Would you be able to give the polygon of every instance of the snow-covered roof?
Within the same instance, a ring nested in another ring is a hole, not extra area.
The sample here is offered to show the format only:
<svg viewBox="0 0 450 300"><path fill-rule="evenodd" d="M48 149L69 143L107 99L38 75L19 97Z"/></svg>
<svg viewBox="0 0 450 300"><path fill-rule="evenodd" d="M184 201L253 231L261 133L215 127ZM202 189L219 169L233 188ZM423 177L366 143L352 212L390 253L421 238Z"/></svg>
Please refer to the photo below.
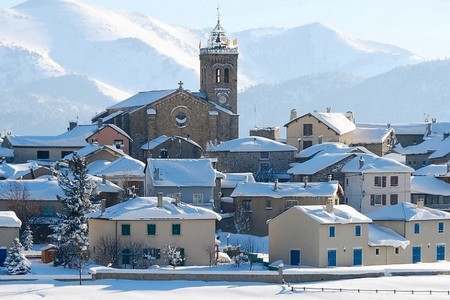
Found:
<svg viewBox="0 0 450 300"><path fill-rule="evenodd" d="M450 172L448 172L448 168L447 164L431 164L416 170L413 175L422 176L439 176L437 177L446 176L444 177L450 176Z"/></svg>
<svg viewBox="0 0 450 300"><path fill-rule="evenodd" d="M91 163L87 165L88 173L91 174L95 175L96 174L100 174L98 173L112 162L105 160L96 160Z"/></svg>
<svg viewBox="0 0 450 300"><path fill-rule="evenodd" d="M180 139L192 144L200 148L202 147L199 144L192 140L191 139L179 136L175 136L171 137L164 135L162 135L142 145L141 148L143 150L151 150L160 145L171 139Z"/></svg>
<svg viewBox="0 0 450 300"><path fill-rule="evenodd" d="M124 111L120 110L119 110L115 112L110 114L103 118L102 119L103 122L107 122L116 117L124 113Z"/></svg>
<svg viewBox="0 0 450 300"><path fill-rule="evenodd" d="M380 208L369 213L368 215L372 220L399 221L414 221L429 220L450 219L450 213L435 209L427 207L419 207L415 204L408 202L399 202L401 203Z"/></svg>
<svg viewBox="0 0 450 300"><path fill-rule="evenodd" d="M151 179L154 186L172 186L176 187L178 186L183 187L187 186L202 187L214 187L215 185L216 173L209 159L157 159L149 158L148 160L146 172Z"/></svg>
<svg viewBox="0 0 450 300"><path fill-rule="evenodd" d="M393 128L374 128L360 127L356 127L351 133L351 138L352 144L369 144L382 143L393 132Z"/></svg>
<svg viewBox="0 0 450 300"><path fill-rule="evenodd" d="M408 240L393 230L384 226L376 224L368 224L368 245L376 247L377 246L388 246L396 248L400 247L404 249L410 244L409 240Z"/></svg>
<svg viewBox="0 0 450 300"><path fill-rule="evenodd" d="M212 152L267 152L290 151L298 151L295 147L278 142L267 138L257 136L248 137L235 139L224 142L218 145L208 147L207 151Z"/></svg>
<svg viewBox="0 0 450 300"><path fill-rule="evenodd" d="M316 144L309 147L298 152L295 156L297 158L309 158L313 156L318 154L329 153L355 153L359 152L364 153L371 153L366 148L359 146L355 147L351 147L342 143L332 142L328 142L320 144Z"/></svg>
<svg viewBox="0 0 450 300"><path fill-rule="evenodd" d="M105 193L119 193L123 191L123 189L117 185L108 180L105 180L99 177L95 176L89 176L87 177L95 183L95 192L98 193L104 192Z"/></svg>
<svg viewBox="0 0 450 300"><path fill-rule="evenodd" d="M386 154L382 157L394 160L400 162L398 163L406 164L406 156L402 154L393 152Z"/></svg>
<svg viewBox="0 0 450 300"><path fill-rule="evenodd" d="M363 223L371 223L372 220L359 212L352 207L347 205L334 205L332 212L327 212L326 206L322 205L312 205L302 206L298 205L300 206L295 206L290 209L301 211L316 221L321 224L340 224Z"/></svg>
<svg viewBox="0 0 450 300"><path fill-rule="evenodd" d="M433 176L411 176L411 193L418 194L440 195L445 196L450 196L450 184Z"/></svg>
<svg viewBox="0 0 450 300"><path fill-rule="evenodd" d="M0 181L0 199L5 199L5 200L14 198L17 192L23 192L26 196L24 200L57 200L57 195L62 196L63 193L56 180L50 177L48 178L40 178L32 180L6 180Z"/></svg>
<svg viewBox="0 0 450 300"><path fill-rule="evenodd" d="M342 172L347 173L382 173L386 172L405 173L411 173L415 171L413 169L397 161L390 159L374 155L366 154L358 154L358 155L345 164L343 168L342 167ZM364 162L360 168L360 161Z"/></svg>
<svg viewBox="0 0 450 300"><path fill-rule="evenodd" d="M287 172L288 174L297 175L312 175L320 171L341 161L351 156L356 155L352 153L326 153L324 154L317 155L306 161L301 163L292 163L291 166L292 166Z"/></svg>
<svg viewBox="0 0 450 300"><path fill-rule="evenodd" d="M87 137L97 130L97 125L79 125L71 130L59 135L53 136L23 136L9 135L6 137L13 147L83 147L87 144L86 139Z"/></svg>
<svg viewBox="0 0 450 300"><path fill-rule="evenodd" d="M351 121L342 113L331 113L317 112L313 112L310 114L326 125L334 131L340 135L350 132L356 129L356 125Z"/></svg>
<svg viewBox="0 0 450 300"><path fill-rule="evenodd" d="M249 172L250 173L225 173L225 177L221 182L221 187L224 188L235 188L239 183L248 182L255 182L254 178L253 173Z"/></svg>
<svg viewBox="0 0 450 300"><path fill-rule="evenodd" d="M444 157L450 154L450 137L445 138L447 139L442 140L438 147L429 157L429 159L432 159Z"/></svg>
<svg viewBox="0 0 450 300"><path fill-rule="evenodd" d="M11 227L15 228L17 227L21 227L22 223L16 215L14 211L0 211L0 227Z"/></svg>
<svg viewBox="0 0 450 300"><path fill-rule="evenodd" d="M107 150L111 151L120 155L124 155L126 154L122 150L117 148L117 147L110 145L101 145L97 143L91 143L76 151L74 152L80 157L85 157L90 155L98 151L103 150ZM62 159L68 160L72 159L75 153L71 153L67 155Z"/></svg>
<svg viewBox="0 0 450 300"><path fill-rule="evenodd" d="M445 151L449 151L450 153L450 138L447 138L447 141L443 141L443 137L441 136L431 136L433 137L429 137L425 138L423 142L419 144L415 145L408 146L404 148L395 151L397 151L405 155L418 154L425 154L433 152L441 149Z"/></svg>
<svg viewBox="0 0 450 300"><path fill-rule="evenodd" d="M143 106L150 104L154 102L171 94L177 90L175 89L170 89L168 90L156 90L150 91L140 92L114 105L108 108L111 109L116 109L136 107Z"/></svg>
<svg viewBox="0 0 450 300"><path fill-rule="evenodd" d="M294 197L332 197L337 195L339 185L337 181L333 181L329 182L309 182L306 187L303 183L279 183L275 190L275 183L257 182L246 182L238 184L231 195L231 197L269 197L273 198Z"/></svg>
<svg viewBox="0 0 450 300"><path fill-rule="evenodd" d="M14 157L14 150L9 148L1 147L0 145L0 157L10 158Z"/></svg>
<svg viewBox="0 0 450 300"><path fill-rule="evenodd" d="M144 175L145 164L144 163L129 156L126 155L119 158L108 164L104 164L104 168L97 168L94 173L90 173L92 174L102 176L102 175L107 176L136 176L143 177Z"/></svg>
<svg viewBox="0 0 450 300"><path fill-rule="evenodd" d="M427 126L430 125L431 127L431 134L436 135L441 135L445 133L450 132L450 122L445 122L427 123L424 122L420 123L406 123L390 124L390 127L394 128L396 134L407 135L424 135L427 131ZM358 124L358 126L365 127L380 128L387 127L387 124L373 123Z"/></svg>
<svg viewBox="0 0 450 300"><path fill-rule="evenodd" d="M37 170L40 166L34 161L30 161L32 162L17 164L4 163L0 163L0 176L1 178L12 179L19 179L19 178L28 174L33 170Z"/></svg>
<svg viewBox="0 0 450 300"><path fill-rule="evenodd" d="M89 215L92 218L97 218L113 220L152 220L157 219L198 220L211 219L220 220L221 216L213 211L208 209L191 205L181 202L177 205L174 203L175 199L167 197L163 197L163 207L157 207L157 197L136 197L112 206L105 209L104 213L98 211Z"/></svg>

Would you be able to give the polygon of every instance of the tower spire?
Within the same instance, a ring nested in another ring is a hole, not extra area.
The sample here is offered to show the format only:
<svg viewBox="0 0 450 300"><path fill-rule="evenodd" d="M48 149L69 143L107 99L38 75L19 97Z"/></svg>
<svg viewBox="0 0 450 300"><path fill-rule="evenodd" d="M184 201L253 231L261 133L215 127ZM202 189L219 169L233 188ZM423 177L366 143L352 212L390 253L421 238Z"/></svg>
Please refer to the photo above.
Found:
<svg viewBox="0 0 450 300"><path fill-rule="evenodd" d="M221 5L217 4L217 25L221 26L220 25L221 21L220 6Z"/></svg>

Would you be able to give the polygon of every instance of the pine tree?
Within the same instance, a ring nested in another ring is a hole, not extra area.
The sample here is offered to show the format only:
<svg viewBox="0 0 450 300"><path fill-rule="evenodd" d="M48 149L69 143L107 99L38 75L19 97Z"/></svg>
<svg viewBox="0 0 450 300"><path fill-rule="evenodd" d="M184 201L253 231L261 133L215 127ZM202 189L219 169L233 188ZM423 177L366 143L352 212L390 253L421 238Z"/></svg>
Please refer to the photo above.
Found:
<svg viewBox="0 0 450 300"><path fill-rule="evenodd" d="M29 225L28 224L22 234L21 238L21 242L25 250L31 250L33 246L33 235L31 229Z"/></svg>
<svg viewBox="0 0 450 300"><path fill-rule="evenodd" d="M29 273L31 270L31 264L25 256L23 252L24 251L23 247L18 238L13 240L13 245L8 249L7 253L7 257L4 263L9 274L14 275L20 275Z"/></svg>
<svg viewBox="0 0 450 300"><path fill-rule="evenodd" d="M61 265L73 268L81 268L83 264L87 259L88 241L88 228L86 214L90 212L93 208L91 200L94 194L94 183L88 178L86 163L84 159L75 154L69 162L69 170L60 173L58 180L60 186L64 194L62 197L58 196L63 205L63 212L59 217L59 222L52 227L54 233L52 237L59 249L54 261L55 265Z"/></svg>

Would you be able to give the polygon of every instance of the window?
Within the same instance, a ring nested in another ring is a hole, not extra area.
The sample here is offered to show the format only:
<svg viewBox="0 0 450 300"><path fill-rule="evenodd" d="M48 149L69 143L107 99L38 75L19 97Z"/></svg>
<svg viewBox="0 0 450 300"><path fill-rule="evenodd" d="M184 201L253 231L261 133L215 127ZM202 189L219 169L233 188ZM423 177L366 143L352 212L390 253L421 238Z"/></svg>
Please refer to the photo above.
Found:
<svg viewBox="0 0 450 300"><path fill-rule="evenodd" d="M193 204L196 205L202 205L203 203L203 193L193 193Z"/></svg>
<svg viewBox="0 0 450 300"><path fill-rule="evenodd" d="M260 152L260 159L269 159L269 152Z"/></svg>
<svg viewBox="0 0 450 300"><path fill-rule="evenodd" d="M398 204L398 194L391 194L390 197L390 205L394 205Z"/></svg>
<svg viewBox="0 0 450 300"><path fill-rule="evenodd" d="M180 235L181 233L181 224L172 224L172 235Z"/></svg>
<svg viewBox="0 0 450 300"><path fill-rule="evenodd" d="M221 81L221 71L218 67L216 70L216 83L220 83Z"/></svg>
<svg viewBox="0 0 450 300"><path fill-rule="evenodd" d="M391 176L390 179L390 186L398 186L399 182L399 180L398 176Z"/></svg>
<svg viewBox="0 0 450 300"><path fill-rule="evenodd" d="M313 125L311 124L303 124L303 136L312 136L313 134Z"/></svg>
<svg viewBox="0 0 450 300"><path fill-rule="evenodd" d="M68 155L74 152L72 151L61 151L61 158L63 158Z"/></svg>
<svg viewBox="0 0 450 300"><path fill-rule="evenodd" d="M387 182L386 176L375 176L374 179L374 186L379 187L386 187L386 180Z"/></svg>
<svg viewBox="0 0 450 300"><path fill-rule="evenodd" d="M397 246L395 249L395 254L399 254L399 249Z"/></svg>
<svg viewBox="0 0 450 300"><path fill-rule="evenodd" d="M355 236L359 237L360 235L361 237L361 227L360 225L356 225L355 228Z"/></svg>
<svg viewBox="0 0 450 300"><path fill-rule="evenodd" d="M146 259L153 260L162 258L161 257L161 253L160 249L154 248L150 248L146 249L143 249L143 258Z"/></svg>
<svg viewBox="0 0 450 300"><path fill-rule="evenodd" d="M286 209L290 208L291 207L296 206L298 205L298 201L296 200L287 200L286 203Z"/></svg>
<svg viewBox="0 0 450 300"><path fill-rule="evenodd" d="M415 223L414 226L414 232L415 234L419 234L420 232L420 224L419 223Z"/></svg>
<svg viewBox="0 0 450 300"><path fill-rule="evenodd" d="M271 200L266 200L265 209L272 209L272 205Z"/></svg>
<svg viewBox="0 0 450 300"><path fill-rule="evenodd" d="M329 229L329 237L331 238L335 237L336 231L334 226L330 226Z"/></svg>
<svg viewBox="0 0 450 300"><path fill-rule="evenodd" d="M131 232L131 225L129 224L122 224L121 227L121 234L124 236L129 236Z"/></svg>
<svg viewBox="0 0 450 300"><path fill-rule="evenodd" d="M122 264L125 265L129 265L131 261L131 253L130 249L126 249L122 250Z"/></svg>
<svg viewBox="0 0 450 300"><path fill-rule="evenodd" d="M385 206L386 204L386 196L384 193L382 196L382 205Z"/></svg>
<svg viewBox="0 0 450 300"><path fill-rule="evenodd" d="M175 116L175 122L178 127L183 128L187 126L188 124L188 117L186 113L182 111L179 111Z"/></svg>
<svg viewBox="0 0 450 300"><path fill-rule="evenodd" d="M251 206L251 200L243 200L242 203L242 210L245 212L250 212L252 211Z"/></svg>
<svg viewBox="0 0 450 300"><path fill-rule="evenodd" d="M380 251L379 250L381 249L377 248L375 250L375 255L378 256L380 255Z"/></svg>
<svg viewBox="0 0 450 300"><path fill-rule="evenodd" d="M438 225L438 233L443 233L444 231L444 224L443 222L439 222Z"/></svg>
<svg viewBox="0 0 450 300"><path fill-rule="evenodd" d="M370 205L373 206L377 206L386 205L386 195L376 195L372 194L371 196L370 194Z"/></svg>
<svg viewBox="0 0 450 300"><path fill-rule="evenodd" d="M117 139L116 141L115 139L113 143L114 145L117 149L123 149L124 143L125 142L121 139Z"/></svg>
<svg viewBox="0 0 450 300"><path fill-rule="evenodd" d="M168 153L167 149L161 149L160 152L160 158L168 158Z"/></svg>
<svg viewBox="0 0 450 300"><path fill-rule="evenodd" d="M229 70L230 69L226 68L224 70L224 83L229 83Z"/></svg>
<svg viewBox="0 0 450 300"><path fill-rule="evenodd" d="M39 150L41 151L37 151L37 159L40 160L45 160L49 159L49 151L43 151Z"/></svg>
<svg viewBox="0 0 450 300"><path fill-rule="evenodd" d="M156 235L156 224L147 224L147 234L150 235Z"/></svg>
<svg viewBox="0 0 450 300"><path fill-rule="evenodd" d="M312 141L303 141L303 149L304 149L308 148L312 146Z"/></svg>

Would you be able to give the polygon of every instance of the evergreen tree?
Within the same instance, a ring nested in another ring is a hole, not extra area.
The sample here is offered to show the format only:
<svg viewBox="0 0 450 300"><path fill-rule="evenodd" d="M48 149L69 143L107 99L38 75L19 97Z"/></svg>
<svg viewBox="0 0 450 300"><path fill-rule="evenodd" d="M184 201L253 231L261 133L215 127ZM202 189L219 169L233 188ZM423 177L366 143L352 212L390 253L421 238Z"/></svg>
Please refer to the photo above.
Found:
<svg viewBox="0 0 450 300"><path fill-rule="evenodd" d="M54 233L52 237L59 249L54 261L55 265L61 265L73 268L80 268L87 259L88 241L88 228L86 214L90 212L93 208L91 200L94 194L94 183L89 179L85 160L75 154L69 162L69 170L61 171L58 179L59 185L63 191L64 197L57 196L63 205L63 212L59 217L59 222L52 227Z"/></svg>
<svg viewBox="0 0 450 300"><path fill-rule="evenodd" d="M22 233L21 240L21 242L25 250L31 250L33 246L33 235L31 229L29 225L27 225L25 229Z"/></svg>
<svg viewBox="0 0 450 300"><path fill-rule="evenodd" d="M20 275L29 273L31 270L31 264L25 256L23 252L24 251L23 247L18 238L13 240L13 245L8 249L7 253L7 257L4 264L9 274L14 275Z"/></svg>

